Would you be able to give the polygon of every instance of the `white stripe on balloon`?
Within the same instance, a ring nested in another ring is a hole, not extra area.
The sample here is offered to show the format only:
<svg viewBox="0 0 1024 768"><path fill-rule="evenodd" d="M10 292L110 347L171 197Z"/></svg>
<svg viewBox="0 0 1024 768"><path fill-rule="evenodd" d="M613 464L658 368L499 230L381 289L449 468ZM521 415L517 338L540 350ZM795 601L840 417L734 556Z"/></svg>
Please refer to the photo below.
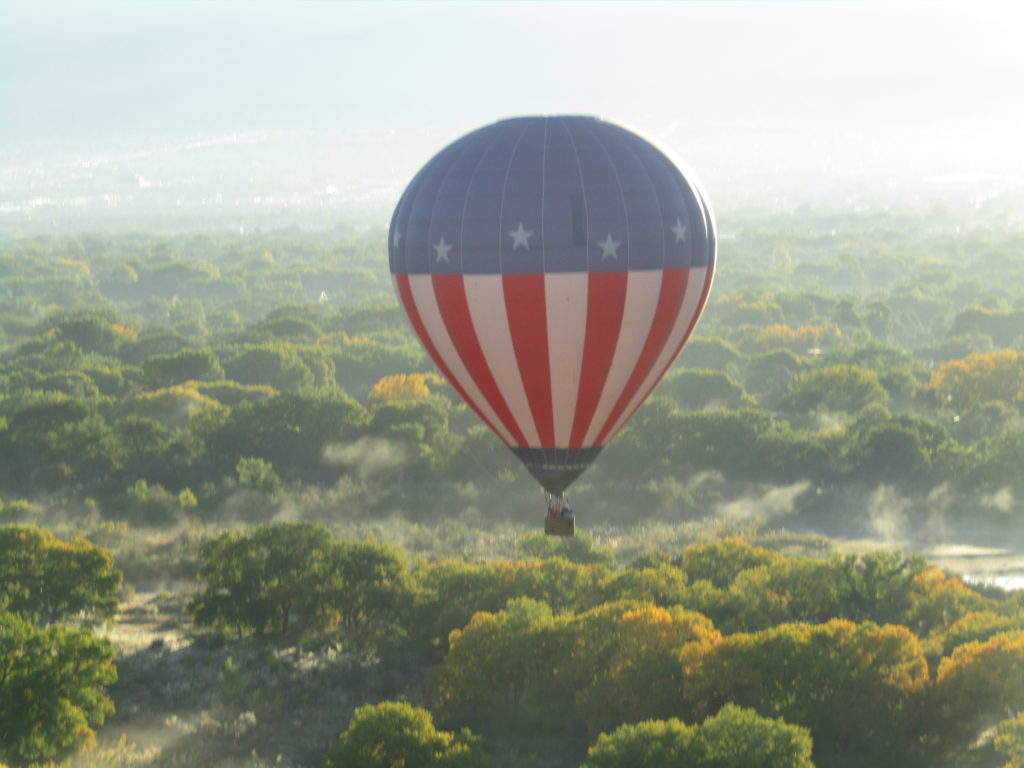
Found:
<svg viewBox="0 0 1024 768"><path fill-rule="evenodd" d="M585 344L589 277L587 272L545 273L545 291L549 362L551 381L552 404L555 448L569 448L581 375L583 351Z"/></svg>
<svg viewBox="0 0 1024 768"><path fill-rule="evenodd" d="M707 276L707 267L694 267L689 269L687 284L681 307L671 331L664 346L647 376L604 440L605 445L611 441L621 429L637 407L649 394L651 390L674 360L677 350L682 342L689 327L695 320L694 316L701 298Z"/></svg>
<svg viewBox="0 0 1024 768"><path fill-rule="evenodd" d="M509 445L515 445L514 440L479 389L462 361L446 328L438 305L431 274L408 274L410 290L426 332L441 358L474 406L485 415L499 435Z"/></svg>
<svg viewBox="0 0 1024 768"><path fill-rule="evenodd" d="M530 446L539 447L541 442L523 383L513 343L507 314L502 275L498 274L464 275L464 288L473 325L487 364L502 396L516 422Z"/></svg>
<svg viewBox="0 0 1024 768"><path fill-rule="evenodd" d="M582 448L593 445L634 370L652 326L663 279L663 270L629 271L628 276L622 323L608 375L590 425L585 435Z"/></svg>

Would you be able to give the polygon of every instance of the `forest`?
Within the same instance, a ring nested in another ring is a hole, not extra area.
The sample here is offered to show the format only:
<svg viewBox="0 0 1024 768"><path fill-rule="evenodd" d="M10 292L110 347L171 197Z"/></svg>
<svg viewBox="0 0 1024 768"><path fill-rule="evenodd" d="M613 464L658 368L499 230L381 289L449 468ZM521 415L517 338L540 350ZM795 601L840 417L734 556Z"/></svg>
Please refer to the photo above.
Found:
<svg viewBox="0 0 1024 768"><path fill-rule="evenodd" d="M856 766L1024 766L1024 592L966 578L928 557L944 544L1019 554L1024 543L1024 231L1011 209L936 199L893 205L853 199L846 207L737 205L724 212L716 284L695 335L653 396L571 490L581 535L560 541L540 534L544 503L527 472L436 372L406 324L391 289L383 229L371 227L238 233L11 235L0 241L0 765L21 766L548 766L555 768L682 765L846 768Z"/></svg>

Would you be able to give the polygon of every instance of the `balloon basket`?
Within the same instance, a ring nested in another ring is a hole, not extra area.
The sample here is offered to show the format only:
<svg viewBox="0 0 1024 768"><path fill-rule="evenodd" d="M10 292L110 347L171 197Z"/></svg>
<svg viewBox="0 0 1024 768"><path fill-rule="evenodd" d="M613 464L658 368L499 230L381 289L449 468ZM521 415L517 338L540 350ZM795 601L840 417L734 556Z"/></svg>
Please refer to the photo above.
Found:
<svg viewBox="0 0 1024 768"><path fill-rule="evenodd" d="M575 522L574 518L558 518L546 517L545 520L544 530L546 535L553 536L571 537L575 535Z"/></svg>

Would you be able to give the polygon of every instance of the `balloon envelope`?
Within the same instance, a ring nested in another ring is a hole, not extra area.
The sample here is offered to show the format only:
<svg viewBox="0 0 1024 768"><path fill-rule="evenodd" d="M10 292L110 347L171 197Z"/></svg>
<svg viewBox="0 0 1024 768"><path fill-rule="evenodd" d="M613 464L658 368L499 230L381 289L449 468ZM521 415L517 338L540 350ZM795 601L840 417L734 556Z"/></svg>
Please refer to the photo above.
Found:
<svg viewBox="0 0 1024 768"><path fill-rule="evenodd" d="M407 317L432 359L473 410L517 455L547 491L558 495L590 464L648 396L686 343L706 302L714 270L716 243L714 218L701 192L665 155L646 140L615 124L582 115L510 118L479 129L455 141L432 158L409 183L393 214L389 235L389 257L395 288Z"/></svg>

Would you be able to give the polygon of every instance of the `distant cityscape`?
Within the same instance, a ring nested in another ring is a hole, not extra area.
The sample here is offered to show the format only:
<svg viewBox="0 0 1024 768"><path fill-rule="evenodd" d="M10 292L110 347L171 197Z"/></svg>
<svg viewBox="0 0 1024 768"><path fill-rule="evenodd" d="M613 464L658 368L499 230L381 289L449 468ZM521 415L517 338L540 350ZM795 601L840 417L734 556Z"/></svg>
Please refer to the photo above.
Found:
<svg viewBox="0 0 1024 768"><path fill-rule="evenodd" d="M394 204L418 166L459 134L435 127L400 132L320 133L305 131L255 131L196 137L182 136L156 137L132 142L31 145L0 149L0 234L63 234L90 230L170 232L195 230L246 231L287 228L328 229L338 225L386 227ZM994 206L1019 219L1024 188L1024 168L1019 161L1003 163L974 154L969 165L938 161L945 148L956 145L956 136L925 136L912 153L895 148L908 145L906 136L887 149L866 136L850 135L842 146L829 146L830 138L775 134L741 140L734 127L693 139L685 130L672 125L649 132L662 146L686 160L708 187L719 211L748 204L785 211L807 204L855 208L869 199L873 206L889 198L903 206L945 198L970 207Z"/></svg>

